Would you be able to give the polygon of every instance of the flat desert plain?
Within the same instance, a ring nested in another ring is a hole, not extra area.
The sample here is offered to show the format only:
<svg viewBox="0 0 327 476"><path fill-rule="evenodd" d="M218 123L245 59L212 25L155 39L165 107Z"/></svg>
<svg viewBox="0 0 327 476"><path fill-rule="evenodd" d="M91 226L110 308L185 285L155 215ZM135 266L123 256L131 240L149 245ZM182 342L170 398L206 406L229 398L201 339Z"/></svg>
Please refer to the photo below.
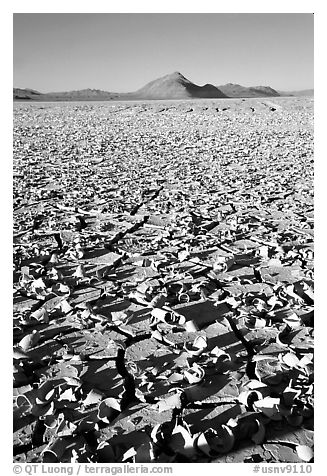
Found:
<svg viewBox="0 0 327 476"><path fill-rule="evenodd" d="M18 462L157 462L313 462L313 98L216 99L212 100L63 103L15 103L13 157L14 209L13 333L14 343L14 459Z"/></svg>

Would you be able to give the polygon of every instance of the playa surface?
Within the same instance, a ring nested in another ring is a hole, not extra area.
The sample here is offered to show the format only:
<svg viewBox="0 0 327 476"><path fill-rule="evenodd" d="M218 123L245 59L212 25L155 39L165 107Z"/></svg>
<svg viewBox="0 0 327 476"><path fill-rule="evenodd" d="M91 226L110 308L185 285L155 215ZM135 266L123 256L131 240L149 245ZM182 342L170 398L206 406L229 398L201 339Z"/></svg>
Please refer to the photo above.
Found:
<svg viewBox="0 0 327 476"><path fill-rule="evenodd" d="M176 101L151 101L95 103L14 103L14 310L13 314L14 358L14 460L18 462L292 462L312 462L313 449L313 98L255 98Z"/></svg>

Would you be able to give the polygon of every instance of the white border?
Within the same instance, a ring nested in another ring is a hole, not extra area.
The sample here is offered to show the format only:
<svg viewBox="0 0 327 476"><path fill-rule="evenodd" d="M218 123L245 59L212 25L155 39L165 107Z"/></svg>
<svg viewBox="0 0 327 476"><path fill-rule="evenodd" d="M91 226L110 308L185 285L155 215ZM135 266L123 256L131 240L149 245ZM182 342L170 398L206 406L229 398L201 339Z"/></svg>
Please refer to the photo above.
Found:
<svg viewBox="0 0 327 476"><path fill-rule="evenodd" d="M0 316L1 321L1 359L2 378L1 407L3 443L0 447L3 466L9 469L4 469L3 474L12 474L12 423L11 384L12 326L11 273L6 273L11 270L12 230L12 206L11 197L12 171L11 167L12 147L12 98L11 93L13 85L12 64L12 13L100 13L104 12L121 13L256 13L315 13L315 192L315 223L316 227L315 242L318 252L316 256L316 287L318 291L318 302L316 306L316 382L318 389L318 401L315 412L315 456L314 473L319 474L324 458L324 420L325 414L324 397L325 377L324 366L326 357L322 354L327 338L323 321L327 319L324 300L326 276L324 267L326 251L326 197L324 192L326 188L326 171L325 164L327 160L325 141L325 124L327 112L326 103L326 84L325 67L327 42L325 36L327 21L323 1L277 0L271 2L265 2L256 0L220 2L216 0L187 1L169 0L146 1L142 0L126 1L94 0L90 2L63 0L52 1L18 0L1 4L0 23L2 54L1 90L3 94L2 102L1 127L1 216L2 231L1 236L1 294L2 312ZM238 470L252 473L252 465L239 467L231 464L223 467L224 474L235 474ZM186 470L190 472L202 470L215 473L221 468L207 466L205 467L180 465L178 471Z"/></svg>
<svg viewBox="0 0 327 476"><path fill-rule="evenodd" d="M122 0L118 1L102 0L94 0L90 2L62 0L54 1L48 1L32 0L28 1L20 0L15 0L11 2L10 11L17 12L80 12L86 13L109 12L120 12L139 13L144 12L165 13L176 13L180 12L191 13L211 12L226 13L288 13L305 12L309 13L314 11L315 2L310 2L302 0L276 0L272 2L266 2L255 0L239 1L231 0L227 2L220 2L216 0L186 1L188 0L158 0L154 1L144 0L132 1Z"/></svg>

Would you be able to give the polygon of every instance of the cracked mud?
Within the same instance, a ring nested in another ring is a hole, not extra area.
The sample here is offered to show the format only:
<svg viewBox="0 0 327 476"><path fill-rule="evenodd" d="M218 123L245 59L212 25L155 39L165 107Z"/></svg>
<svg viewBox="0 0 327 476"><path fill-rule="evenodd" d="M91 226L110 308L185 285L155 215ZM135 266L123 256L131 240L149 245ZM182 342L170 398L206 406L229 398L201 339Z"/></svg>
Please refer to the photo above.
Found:
<svg viewBox="0 0 327 476"><path fill-rule="evenodd" d="M14 460L18 462L290 462L313 461L313 100L308 98L276 98L273 110L259 99L240 100L228 100L182 101L133 103L14 104L14 288L13 311L14 365Z"/></svg>

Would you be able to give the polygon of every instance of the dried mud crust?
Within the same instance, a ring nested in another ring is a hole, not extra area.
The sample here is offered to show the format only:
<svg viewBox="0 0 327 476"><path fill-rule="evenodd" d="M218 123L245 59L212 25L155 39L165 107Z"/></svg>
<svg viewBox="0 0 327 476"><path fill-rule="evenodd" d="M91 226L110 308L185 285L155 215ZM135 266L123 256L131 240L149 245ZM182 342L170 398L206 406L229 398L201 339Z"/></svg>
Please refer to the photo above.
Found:
<svg viewBox="0 0 327 476"><path fill-rule="evenodd" d="M14 460L24 462L313 462L313 153L313 101L308 98L280 98L274 111L259 99L227 100L208 101L81 104L14 104L14 296L13 301L14 375Z"/></svg>

